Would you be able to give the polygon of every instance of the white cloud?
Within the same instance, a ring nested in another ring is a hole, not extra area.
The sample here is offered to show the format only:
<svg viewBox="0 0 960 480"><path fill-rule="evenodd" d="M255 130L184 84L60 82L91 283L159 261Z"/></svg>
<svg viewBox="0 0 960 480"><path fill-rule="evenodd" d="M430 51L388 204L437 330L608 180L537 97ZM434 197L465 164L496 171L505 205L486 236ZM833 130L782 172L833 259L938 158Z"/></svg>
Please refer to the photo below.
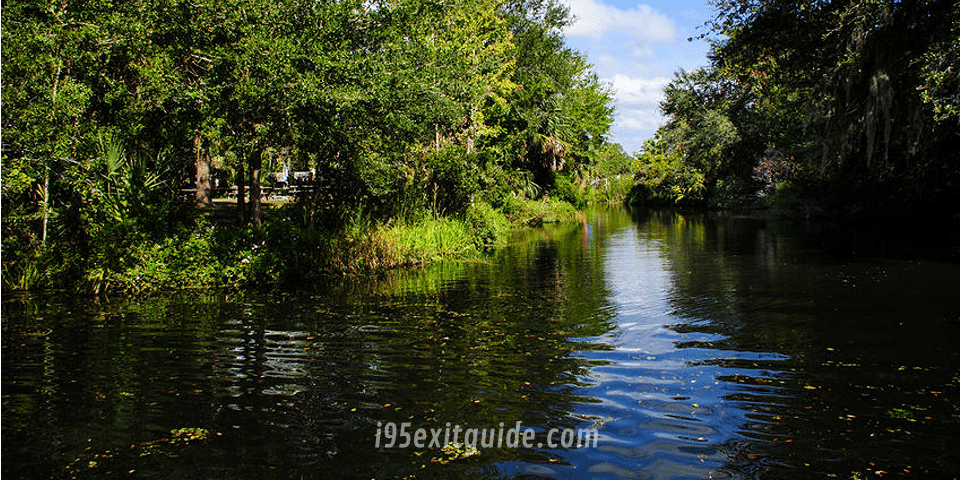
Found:
<svg viewBox="0 0 960 480"><path fill-rule="evenodd" d="M634 153L641 150L644 141L652 137L657 128L666 122L657 106L648 108L626 109L618 109L618 113L610 132L617 142L621 144L627 152Z"/></svg>
<svg viewBox="0 0 960 480"><path fill-rule="evenodd" d="M662 98L662 90L670 81L667 77L644 78L637 78L622 74L615 74L612 80L612 84L618 106L628 108L640 106L658 106Z"/></svg>
<svg viewBox="0 0 960 480"><path fill-rule="evenodd" d="M625 54L629 57L640 59L644 59L655 58L656 54L653 49L646 45L640 44L634 44L626 49Z"/></svg>
<svg viewBox="0 0 960 480"><path fill-rule="evenodd" d="M661 125L665 122L665 119L660 111L658 106L648 106L648 107L625 109L620 109L616 117L614 129L621 132L632 131L640 131L647 132L648 136Z"/></svg>
<svg viewBox="0 0 960 480"><path fill-rule="evenodd" d="M595 61L594 66L598 73L605 72L619 72L627 70L628 66L622 57L614 57L614 56L607 54L600 54Z"/></svg>
<svg viewBox="0 0 960 480"><path fill-rule="evenodd" d="M701 31L697 28L710 18L705 7L689 8L689 3L664 0L618 0L616 7L611 0L559 0L569 6L571 14L576 20L564 33L569 46L588 55L594 65L593 69L605 84L610 85L615 100L616 112L609 138L631 152L641 149L644 140L652 137L657 128L666 121L659 110L663 89L673 77L674 72L681 67L689 71L707 63L705 56L710 47L702 38L688 43L686 37L696 37Z"/></svg>
<svg viewBox="0 0 960 480"><path fill-rule="evenodd" d="M642 4L633 9L625 10L593 0L567 0L571 13L576 19L572 25L565 31L568 36L580 36L599 39L609 32L619 33L634 38L660 42L669 42L674 40L676 36L676 28L670 19L647 5Z"/></svg>
<svg viewBox="0 0 960 480"><path fill-rule="evenodd" d="M616 102L617 111L611 131L612 136L629 152L634 152L640 150L644 140L652 137L657 128L666 121L659 110L659 105L663 97L662 90L669 83L670 79L661 76L645 78L631 76L623 74L616 74L610 82L614 91Z"/></svg>
<svg viewBox="0 0 960 480"><path fill-rule="evenodd" d="M663 123L663 119L658 109L646 109L627 112L632 116L625 116L617 121L617 125L618 129L625 131L637 130L641 131L654 130Z"/></svg>

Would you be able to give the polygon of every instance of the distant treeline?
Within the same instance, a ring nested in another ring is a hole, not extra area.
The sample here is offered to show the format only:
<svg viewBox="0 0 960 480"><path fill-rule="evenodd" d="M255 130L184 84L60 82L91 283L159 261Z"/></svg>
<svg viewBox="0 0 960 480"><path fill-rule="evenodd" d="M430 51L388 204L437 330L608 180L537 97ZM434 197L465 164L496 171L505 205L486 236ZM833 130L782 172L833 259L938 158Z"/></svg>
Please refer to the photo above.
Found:
<svg viewBox="0 0 960 480"><path fill-rule="evenodd" d="M521 202L560 198L582 203L589 184L629 173L630 156L604 138L613 120L611 94L581 54L566 47L560 30L570 21L566 8L551 0L347 0L343 1L261 0L120 2L102 0L61 2L5 1L2 16L3 67L3 282L14 287L87 285L98 291L121 273L140 268L200 237L195 262L219 259L222 272L263 240L260 183L278 165L315 172L313 193L277 213L294 244L312 251L304 238L341 232L359 225L416 224L426 217L479 218L541 209L517 207ZM208 205L212 171L229 176L240 189L234 223L205 220L176 197L180 188L197 188L197 204ZM633 182L626 178L603 195L623 195Z"/></svg>
<svg viewBox="0 0 960 480"><path fill-rule="evenodd" d="M960 3L948 0L748 1L714 0L717 15L705 36L712 44L709 66L690 72L680 71L666 89L662 109L669 119L638 155L641 164L633 201L728 206L759 199L782 212L802 215L833 214L959 214L960 206Z"/></svg>

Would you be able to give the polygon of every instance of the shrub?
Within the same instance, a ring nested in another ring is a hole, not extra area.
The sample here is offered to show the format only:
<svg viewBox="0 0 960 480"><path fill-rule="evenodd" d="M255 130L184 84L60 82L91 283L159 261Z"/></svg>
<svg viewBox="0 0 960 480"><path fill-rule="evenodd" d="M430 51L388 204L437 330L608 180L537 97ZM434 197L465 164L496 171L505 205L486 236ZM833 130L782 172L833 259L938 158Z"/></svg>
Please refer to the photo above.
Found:
<svg viewBox="0 0 960 480"><path fill-rule="evenodd" d="M595 181L586 192L586 199L588 203L596 204L601 203L622 203L629 198L630 194L635 183L633 176L625 174L619 174L609 178L602 178Z"/></svg>
<svg viewBox="0 0 960 480"><path fill-rule="evenodd" d="M539 200L531 200L512 194L505 203L503 211L512 223L524 226L538 226L543 224L577 219L578 210L570 204L561 200L549 197L545 197Z"/></svg>
<svg viewBox="0 0 960 480"><path fill-rule="evenodd" d="M656 161L642 165L637 174L638 185L632 192L631 203L676 204L698 204L703 202L705 191L705 178L702 172L686 164L682 160L666 157L658 157Z"/></svg>
<svg viewBox="0 0 960 480"><path fill-rule="evenodd" d="M506 240L510 227L509 221L503 213L495 209L486 202L478 201L469 207L466 213L466 219L470 226L475 238L475 243L480 247L492 244L500 243Z"/></svg>
<svg viewBox="0 0 960 480"><path fill-rule="evenodd" d="M581 207L587 203L586 195L583 188L576 184L566 175L556 175L551 192L555 197L577 207Z"/></svg>

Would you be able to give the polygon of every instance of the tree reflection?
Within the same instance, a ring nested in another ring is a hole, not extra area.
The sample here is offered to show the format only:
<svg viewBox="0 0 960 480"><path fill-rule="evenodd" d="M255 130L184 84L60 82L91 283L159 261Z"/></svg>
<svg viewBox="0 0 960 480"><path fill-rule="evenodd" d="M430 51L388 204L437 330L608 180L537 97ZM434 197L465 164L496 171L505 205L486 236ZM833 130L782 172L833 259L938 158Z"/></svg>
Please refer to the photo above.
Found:
<svg viewBox="0 0 960 480"><path fill-rule="evenodd" d="M695 361L691 365L720 366L731 372L717 377L737 388L725 397L747 412L741 431L744 440L727 444L731 469L749 477L809 478L810 474L923 476L957 471L960 459L940 447L959 435L956 407L947 399L960 393L960 360L950 342L960 333L960 308L954 295L960 288L957 265L899 254L914 249L895 244L894 236L880 249L875 239L862 243L863 232L831 228L830 223L734 218L720 215L649 212L638 218L638 233L658 240L674 274L671 302L682 321L670 327L695 339L678 342L678 348L715 350L713 357ZM778 355L762 360L735 352L766 352Z"/></svg>
<svg viewBox="0 0 960 480"><path fill-rule="evenodd" d="M497 465L506 461L548 462L545 452L501 449L482 452L480 456L443 465L430 461L443 454L433 450L374 448L376 422L411 422L414 428L452 424L480 429L518 422L542 430L590 423L569 413L580 399L574 389L591 363L570 353L601 346L571 340L601 334L611 328L602 266L590 250L598 245L578 241L584 226L572 224L528 232L486 264L448 264L420 271L397 272L378 279L335 281L293 292L259 293L182 293L145 299L60 304L33 297L4 302L4 440L4 473L25 477L90 476L131 471L158 479L201 475L218 478L385 477L419 475L447 477L497 475ZM211 431L208 439L185 444L171 441L171 430L187 427Z"/></svg>

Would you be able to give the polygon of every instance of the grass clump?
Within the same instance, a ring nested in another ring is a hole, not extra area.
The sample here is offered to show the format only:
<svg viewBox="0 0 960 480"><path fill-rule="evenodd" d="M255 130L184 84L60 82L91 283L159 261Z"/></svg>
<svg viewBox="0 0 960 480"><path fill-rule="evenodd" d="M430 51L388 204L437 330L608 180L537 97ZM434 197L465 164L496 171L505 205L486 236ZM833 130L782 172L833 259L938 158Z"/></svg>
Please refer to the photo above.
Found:
<svg viewBox="0 0 960 480"><path fill-rule="evenodd" d="M50 249L26 262L4 265L4 287L23 290L46 287L65 288L87 293L119 292L137 294L183 289L221 287L235 288L255 285L296 284L332 275L381 272L400 267L430 264L448 260L477 259L490 245L505 244L515 227L534 227L547 223L582 219L583 214L562 200L545 196L536 200L513 194L497 208L482 199L472 200L461 213L443 216L426 209L385 220L360 208L344 216L338 226L311 226L294 204L273 208L265 212L263 224L259 227L237 225L232 216L220 211L201 213L164 231L144 232L134 226L114 229L114 233L92 243L86 256L56 257L57 249Z"/></svg>
<svg viewBox="0 0 960 480"><path fill-rule="evenodd" d="M503 209L506 216L512 223L522 226L529 226L533 227L540 226L546 223L555 223L563 221L579 220L578 210L572 205L564 201L546 196L538 200L533 200L517 196L510 196L506 199Z"/></svg>
<svg viewBox="0 0 960 480"><path fill-rule="evenodd" d="M425 263L442 259L475 255L476 251L473 235L467 223L463 219L448 217L427 217L415 222L401 222L393 223L377 229L374 234L393 248L393 254L399 265Z"/></svg>
<svg viewBox="0 0 960 480"><path fill-rule="evenodd" d="M383 223L377 223L364 220L356 220L346 226L340 236L334 237L328 257L330 267L333 271L343 273L367 272L412 265L418 265L435 262L445 259L475 257L479 252L476 246L475 237L467 221L454 217L437 217L425 216L414 220L396 220Z"/></svg>
<svg viewBox="0 0 960 480"><path fill-rule="evenodd" d="M507 239L511 227L511 223L503 213L485 202L476 202L468 208L465 216L467 222L473 233L475 244L479 247L504 243Z"/></svg>

